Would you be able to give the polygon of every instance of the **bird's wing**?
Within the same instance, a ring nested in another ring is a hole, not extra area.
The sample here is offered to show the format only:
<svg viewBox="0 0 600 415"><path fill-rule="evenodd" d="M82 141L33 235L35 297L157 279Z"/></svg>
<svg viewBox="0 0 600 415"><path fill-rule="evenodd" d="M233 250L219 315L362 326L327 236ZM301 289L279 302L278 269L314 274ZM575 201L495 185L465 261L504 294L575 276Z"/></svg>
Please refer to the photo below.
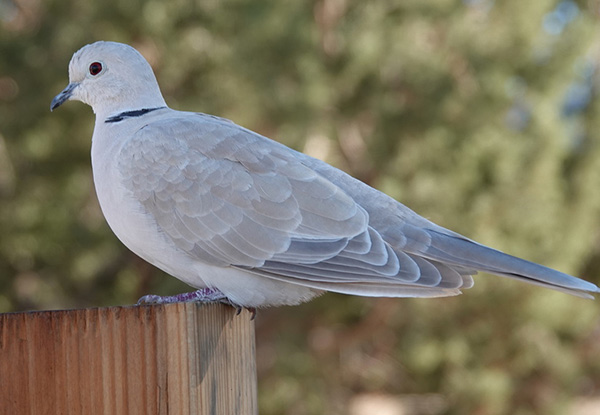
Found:
<svg viewBox="0 0 600 415"><path fill-rule="evenodd" d="M463 289L472 286L473 282L468 276L483 271L583 297L592 298L591 293L599 293L600 289L594 284L544 266L512 256L482 245L463 236L439 226L429 221L387 195L318 160L299 153L304 163L323 176L343 189L370 214L370 224L392 248L396 252L402 252L433 264L438 270L442 269L441 264L459 273L463 279Z"/></svg>
<svg viewBox="0 0 600 415"><path fill-rule="evenodd" d="M393 249L369 223L369 214L339 187L302 162L292 150L232 123L200 114L180 113L146 125L135 133L123 146L119 166L125 185L156 222L159 229L180 249L201 261L215 265L236 267L271 278L302 285L339 292L367 295L432 296L457 294L459 288L472 283L469 270L459 267L451 268L443 264Z"/></svg>

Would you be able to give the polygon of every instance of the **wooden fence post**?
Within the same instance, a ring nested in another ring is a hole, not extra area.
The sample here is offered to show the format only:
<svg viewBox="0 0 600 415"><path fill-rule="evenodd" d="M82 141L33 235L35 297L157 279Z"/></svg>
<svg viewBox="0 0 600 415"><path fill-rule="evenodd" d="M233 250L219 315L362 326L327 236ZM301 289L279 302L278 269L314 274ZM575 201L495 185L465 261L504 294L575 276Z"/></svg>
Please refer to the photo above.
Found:
<svg viewBox="0 0 600 415"><path fill-rule="evenodd" d="M139 306L0 314L0 414L21 415L63 414L68 415L129 415L179 414L257 415L254 325L247 310L238 315L233 308L221 305L198 305L191 302L167 305Z"/></svg>

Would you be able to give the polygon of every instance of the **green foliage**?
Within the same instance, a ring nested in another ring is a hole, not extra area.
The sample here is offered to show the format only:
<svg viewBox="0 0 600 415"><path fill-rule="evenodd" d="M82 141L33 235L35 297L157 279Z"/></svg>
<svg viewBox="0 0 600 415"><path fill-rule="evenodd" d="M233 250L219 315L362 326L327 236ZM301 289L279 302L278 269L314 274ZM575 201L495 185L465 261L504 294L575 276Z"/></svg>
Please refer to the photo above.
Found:
<svg viewBox="0 0 600 415"><path fill-rule="evenodd" d="M20 0L0 1L0 311L127 304L148 293L170 294L187 288L135 258L111 235L95 199L88 155L94 118L88 107L71 103L50 115L49 102L67 83L67 65L72 53L85 44L100 39L126 42L138 48L153 64L168 103L174 108L214 113L329 161L393 196L438 223L503 250L599 282L600 162L600 107L595 94L598 83L598 21L593 2L446 0L388 2L347 0L283 1L278 0L77 2L65 0L25 3ZM433 392L444 405L412 413L479 414L560 414L578 396L599 392L600 380L599 313L597 303L482 275L472 290L457 298L426 300L378 300L328 295L300 307L260 311L257 322L261 414L298 414L347 413L355 396L371 393L411 396L424 403Z"/></svg>

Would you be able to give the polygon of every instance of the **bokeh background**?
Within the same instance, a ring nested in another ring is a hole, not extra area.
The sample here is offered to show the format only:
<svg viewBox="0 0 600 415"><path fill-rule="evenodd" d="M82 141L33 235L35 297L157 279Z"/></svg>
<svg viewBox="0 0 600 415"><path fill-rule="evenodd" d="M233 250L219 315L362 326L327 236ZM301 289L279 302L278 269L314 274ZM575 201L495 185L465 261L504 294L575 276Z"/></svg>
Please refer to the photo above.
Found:
<svg viewBox="0 0 600 415"><path fill-rule="evenodd" d="M367 1L361 0L246 0L150 1L0 0L0 312L130 304L146 293L173 294L189 288L136 258L112 235L99 210L92 183L89 154L94 118L89 106L71 102L50 114L49 102L67 83L67 66L72 53L85 44L102 39L128 43L139 49L153 66L167 101L173 108L217 114L326 161L393 196L433 221L500 249L600 283L600 1L444 0ZM256 320L260 414L383 414L600 414L600 304L489 275L476 276L476 286L462 296L444 299L369 299L329 294L302 306L260 311Z"/></svg>

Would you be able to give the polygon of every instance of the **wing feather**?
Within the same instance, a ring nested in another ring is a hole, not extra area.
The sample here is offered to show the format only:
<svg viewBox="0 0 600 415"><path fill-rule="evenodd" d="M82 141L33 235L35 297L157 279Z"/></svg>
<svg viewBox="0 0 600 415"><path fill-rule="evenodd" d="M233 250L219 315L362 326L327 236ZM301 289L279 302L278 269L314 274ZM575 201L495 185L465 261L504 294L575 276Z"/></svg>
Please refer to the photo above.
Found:
<svg viewBox="0 0 600 415"><path fill-rule="evenodd" d="M467 263L458 271L440 262L440 256L451 257L452 253L432 244L433 235L416 227L397 227L386 233L370 225L368 212L343 189L308 165L293 152L263 137L235 125L213 117L197 117L189 116L165 119L145 125L123 145L120 169L124 183L141 205L155 220L159 228L178 248L199 260L212 264L237 267L266 277L317 288L327 286L329 290L349 293L363 291L412 296L450 295L471 282Z"/></svg>
<svg viewBox="0 0 600 415"><path fill-rule="evenodd" d="M432 224L396 201L322 162L296 152L268 139L220 118L190 113L170 113L169 117L153 121L139 130L123 144L119 167L124 185L177 248L196 259L214 265L235 267L268 278L317 289L357 295L426 297L454 295L473 285L472 275L481 270L580 295L582 291L598 292L596 286L559 272L493 250Z"/></svg>

